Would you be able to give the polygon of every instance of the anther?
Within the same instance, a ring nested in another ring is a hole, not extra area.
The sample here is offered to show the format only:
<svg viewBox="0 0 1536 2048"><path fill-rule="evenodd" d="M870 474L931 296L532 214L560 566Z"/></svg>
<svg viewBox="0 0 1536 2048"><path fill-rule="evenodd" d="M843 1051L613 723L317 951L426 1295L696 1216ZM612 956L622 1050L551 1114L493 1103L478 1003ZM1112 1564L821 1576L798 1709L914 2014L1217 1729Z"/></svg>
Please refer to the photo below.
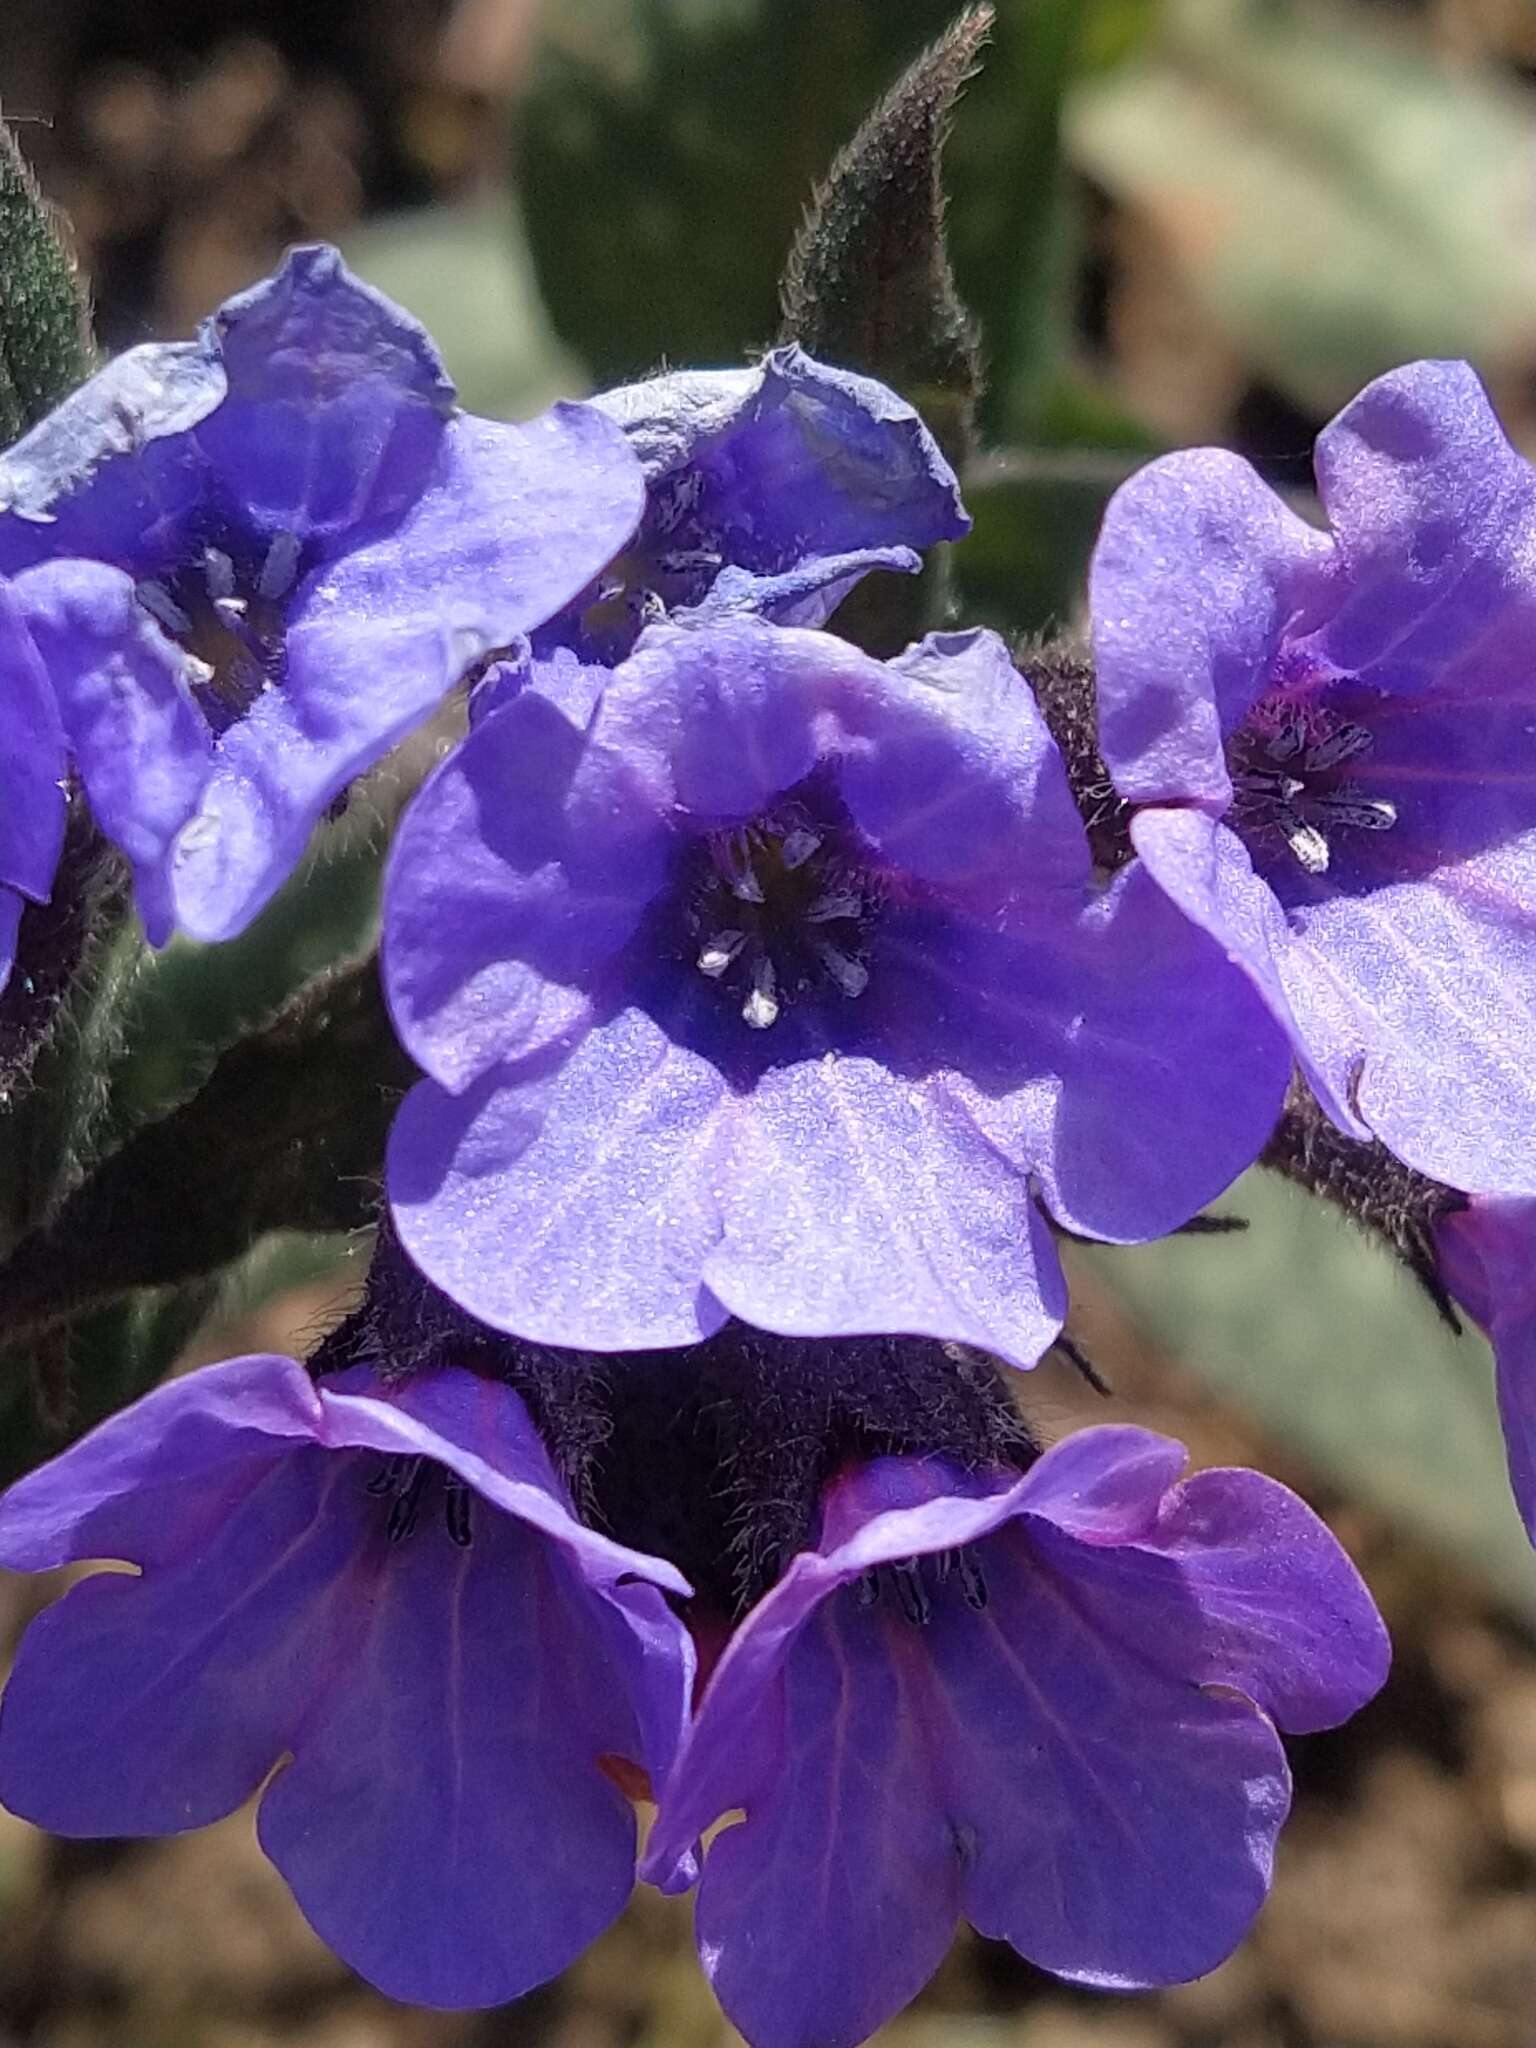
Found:
<svg viewBox="0 0 1536 2048"><path fill-rule="evenodd" d="M801 827L790 831L781 842L780 854L784 867L791 871L799 868L818 850L822 843L821 836L806 828Z"/></svg>
<svg viewBox="0 0 1536 2048"><path fill-rule="evenodd" d="M1283 813L1279 822L1289 848L1299 863L1310 875L1321 875L1328 870L1330 856L1328 843L1324 834L1314 826L1292 812Z"/></svg>
<svg viewBox="0 0 1536 2048"><path fill-rule="evenodd" d="M427 1460L418 1457L408 1459L408 1473L391 1507L386 1527L387 1538L392 1542L399 1542L409 1535L416 1525L427 1476Z"/></svg>
<svg viewBox="0 0 1536 2048"><path fill-rule="evenodd" d="M449 1538L458 1548L469 1548L472 1542L472 1502L470 1490L464 1481L455 1475L445 1475L444 1513Z"/></svg>
<svg viewBox="0 0 1536 2048"><path fill-rule="evenodd" d="M917 1626L927 1625L932 1613L931 1601L922 1580L920 1564L914 1559L908 1558L893 1562L890 1569L902 1613L908 1621Z"/></svg>
<svg viewBox="0 0 1536 2048"><path fill-rule="evenodd" d="M204 549L203 558L204 578L210 597L216 601L234 597L236 586L234 564L231 557L223 550L211 546Z"/></svg>
<svg viewBox="0 0 1536 2048"><path fill-rule="evenodd" d="M777 980L772 962L765 957L761 957L754 963L752 988L742 1008L742 1017L749 1027L758 1030L768 1029L776 1022L780 1013L780 1005L777 993Z"/></svg>
<svg viewBox="0 0 1536 2048"><path fill-rule="evenodd" d="M809 905L804 913L807 923L822 923L859 918L864 908L862 897L855 892L845 890L826 894Z"/></svg>
<svg viewBox="0 0 1536 2048"><path fill-rule="evenodd" d="M760 904L765 901L763 889L744 844L738 838L724 841L720 850L720 865L731 894L739 901Z"/></svg>
<svg viewBox="0 0 1536 2048"><path fill-rule="evenodd" d="M1317 808L1325 812L1328 822L1335 827L1379 831L1391 828L1397 821L1397 806L1389 800L1362 797L1353 792L1341 790L1317 800Z"/></svg>
<svg viewBox="0 0 1536 2048"><path fill-rule="evenodd" d="M145 579L137 584L135 593L141 606L172 636L191 633L193 621L175 600L165 585L154 579Z"/></svg>
<svg viewBox="0 0 1536 2048"><path fill-rule="evenodd" d="M845 997L855 998L863 993L869 982L869 970L863 963L841 952L837 947L823 941L815 943L814 949L820 963Z"/></svg>
<svg viewBox="0 0 1536 2048"><path fill-rule="evenodd" d="M723 975L742 949L746 941L746 934L740 930L726 929L717 932L705 943L697 958L697 969L709 978L717 978Z"/></svg>
<svg viewBox="0 0 1536 2048"><path fill-rule="evenodd" d="M957 1556L958 1567L963 1596L968 1606L979 1612L986 1608L989 1596L985 1578L973 1549L967 1546L960 1549Z"/></svg>
<svg viewBox="0 0 1536 2048"><path fill-rule="evenodd" d="M280 532L271 541L258 576L256 588L259 596L270 601L281 599L292 586L296 574L300 551L299 537L291 532Z"/></svg>

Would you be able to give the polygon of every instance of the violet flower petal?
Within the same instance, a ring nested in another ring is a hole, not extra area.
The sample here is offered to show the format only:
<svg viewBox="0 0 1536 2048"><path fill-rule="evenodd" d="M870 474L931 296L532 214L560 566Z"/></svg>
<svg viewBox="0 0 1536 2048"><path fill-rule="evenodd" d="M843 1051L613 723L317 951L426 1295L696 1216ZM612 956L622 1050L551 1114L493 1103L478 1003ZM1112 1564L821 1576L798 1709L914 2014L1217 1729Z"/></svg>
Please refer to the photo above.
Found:
<svg viewBox="0 0 1536 2048"><path fill-rule="evenodd" d="M334 247L311 245L291 249L274 275L224 303L206 325L205 344L219 352L228 398L197 427L199 447L226 490L237 481L243 515L264 533L290 533L328 550L371 521L399 518L427 486L446 424L455 409L456 393L435 346L419 322L348 270Z"/></svg>
<svg viewBox="0 0 1536 2048"><path fill-rule="evenodd" d="M1151 463L1119 488L1107 508L1089 576L1102 752L1120 794L1136 802L1190 801L1221 812L1233 796L1222 744L1266 688L1281 639L1305 620L1321 594L1334 556L1331 542L1291 512L1242 459L1220 449L1179 452Z"/></svg>
<svg viewBox="0 0 1536 2048"><path fill-rule="evenodd" d="M1257 1474L1213 1472L1176 1485L1182 1449L1137 1428L1092 1429L1056 1447L1020 1478L960 1471L937 1460L882 1459L846 1472L827 1492L822 1536L739 1627L715 1672L661 1802L641 1874L672 1885L698 1837L733 1807L746 1813L717 1836L704 1863L698 1913L701 1954L724 2006L757 2048L855 2042L909 1999L939 1958L957 1912L1061 1976L1121 1990L1202 1975L1234 1947L1264 1898L1290 1785L1275 1731L1243 1687L1307 1728L1342 1719L1381 1684L1386 1640L1363 1587L1331 1536L1293 1496ZM873 1569L961 1553L985 1594L961 1600L952 1568L931 1579L920 1624L888 1593L852 1594ZM836 1920L839 1943L807 1938Z"/></svg>
<svg viewBox="0 0 1536 2048"><path fill-rule="evenodd" d="M722 1326L728 1312L700 1282L705 1260L719 1237L717 1132L727 1113L727 1088L713 1065L674 1040L642 1010L627 1010L590 1032L564 1065L494 1070L458 1098L426 1081L406 1096L390 1136L388 1174L395 1221L408 1254L446 1290L484 1320L539 1341L616 1350L693 1343Z"/></svg>
<svg viewBox="0 0 1536 2048"><path fill-rule="evenodd" d="M340 1467L314 1447L270 1458L258 1475L247 1469L225 1511L193 1552L139 1576L100 1575L77 1586L29 1627L0 1705L0 1798L13 1811L56 1833L69 1835L160 1834L202 1826L234 1810L253 1793L299 1734L310 1703L333 1692L353 1661L363 1588L352 1581L352 1563L364 1545L366 1496L337 1489ZM140 1498L129 1511L149 1525L150 1503Z"/></svg>
<svg viewBox="0 0 1536 2048"><path fill-rule="evenodd" d="M1513 682L1528 691L1529 671L1516 652L1528 643L1536 608L1536 470L1509 444L1475 371L1465 362L1420 361L1391 371L1368 386L1318 436L1315 461L1320 492L1349 577L1314 644L1325 660L1370 688L1409 694L1447 685L1448 675L1462 669L1481 683Z"/></svg>
<svg viewBox="0 0 1536 2048"><path fill-rule="evenodd" d="M175 879L179 920L194 935L212 940L233 935L268 900L299 858L317 816L358 773L419 723L476 659L547 617L581 587L597 563L621 544L639 514L641 483L621 438L589 407L560 406L522 429L458 416L443 430L429 486L397 523L318 568L296 592L287 632L285 678L222 736L218 764L201 810L182 840Z"/></svg>
<svg viewBox="0 0 1536 2048"><path fill-rule="evenodd" d="M481 1511L469 1546L451 1555L416 1541L400 1544L366 1600L348 1677L296 1730L293 1761L280 1770L260 1805L259 1838L322 1939L380 1990L409 2003L454 2007L501 2004L558 1972L619 1913L633 1885L635 1824L628 1801L594 1766L594 1746L633 1750L632 1723L588 1615L581 1578L533 1530Z"/></svg>
<svg viewBox="0 0 1536 2048"><path fill-rule="evenodd" d="M67 739L98 824L126 855L133 870L137 906L150 944L165 944L174 924L172 869L177 836L196 808L207 780L212 750L205 725L187 694L187 662L138 604L130 577L97 562L62 558L21 574L12 587L54 688Z"/></svg>
<svg viewBox="0 0 1536 2048"><path fill-rule="evenodd" d="M39 902L49 898L62 845L66 820L65 743L49 674L29 628L24 607L14 586L0 581L0 786L5 796L0 808L0 883Z"/></svg>
<svg viewBox="0 0 1536 2048"><path fill-rule="evenodd" d="M591 1020L593 983L607 960L624 944L664 877L668 837L658 821L610 846L572 814L571 785L583 755L583 737L539 689L528 689L481 721L413 799L395 836L385 886L385 987L401 1040L435 1080L460 1090L502 1060L527 1057Z"/></svg>
<svg viewBox="0 0 1536 2048"><path fill-rule="evenodd" d="M1474 1196L1465 1208L1443 1216L1435 1227L1434 1240L1440 1277L1451 1294L1487 1335L1494 1352L1497 1397L1512 1491L1529 1537L1536 1544L1536 1201L1487 1199Z"/></svg>

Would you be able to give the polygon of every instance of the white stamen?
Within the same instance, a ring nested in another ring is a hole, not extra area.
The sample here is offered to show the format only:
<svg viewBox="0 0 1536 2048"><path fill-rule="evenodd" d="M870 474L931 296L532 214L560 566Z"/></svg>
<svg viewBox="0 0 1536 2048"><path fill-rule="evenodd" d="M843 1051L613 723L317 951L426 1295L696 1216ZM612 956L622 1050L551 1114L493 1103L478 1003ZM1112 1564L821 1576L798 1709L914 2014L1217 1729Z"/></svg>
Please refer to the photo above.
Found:
<svg viewBox="0 0 1536 2048"><path fill-rule="evenodd" d="M818 849L822 843L820 835L805 828L797 828L785 835L781 845L781 857L785 868L792 871L803 865Z"/></svg>
<svg viewBox="0 0 1536 2048"><path fill-rule="evenodd" d="M204 577L210 595L215 601L233 598L236 587L234 565L230 556L222 550L212 547L204 549L203 561Z"/></svg>
<svg viewBox="0 0 1536 2048"><path fill-rule="evenodd" d="M742 1009L742 1017L749 1027L758 1030L768 1029L776 1022L780 1012L776 991L776 978L771 961L765 957L758 960L754 967L752 989Z"/></svg>
<svg viewBox="0 0 1536 2048"><path fill-rule="evenodd" d="M135 593L141 606L161 625L173 635L189 633L193 626L188 615L177 603L163 583L151 578L137 583Z"/></svg>
<svg viewBox="0 0 1536 2048"><path fill-rule="evenodd" d="M1327 871L1330 856L1328 842L1321 831L1292 812L1287 812L1280 819L1281 827L1291 851L1301 866L1310 874L1321 875Z"/></svg>
<svg viewBox="0 0 1536 2048"><path fill-rule="evenodd" d="M806 921L813 924L858 918L864 909L862 897L853 891L844 891L827 893L809 905L804 913Z"/></svg>
<svg viewBox="0 0 1536 2048"><path fill-rule="evenodd" d="M698 954L697 963L698 970L710 978L717 978L723 974L740 952L746 940L746 934L740 930L727 929L715 932Z"/></svg>
<svg viewBox="0 0 1536 2048"><path fill-rule="evenodd" d="M212 608L219 622L229 631L238 631L243 624L247 606L246 601L236 596L214 598Z"/></svg>
<svg viewBox="0 0 1536 2048"><path fill-rule="evenodd" d="M257 579L257 592L262 598L272 601L282 598L292 586L298 566L300 543L298 536L291 532L279 532L271 542Z"/></svg>
<svg viewBox="0 0 1536 2048"><path fill-rule="evenodd" d="M823 942L816 945L817 957L830 977L845 996L855 998L863 993L869 983L869 972L866 966L827 943Z"/></svg>

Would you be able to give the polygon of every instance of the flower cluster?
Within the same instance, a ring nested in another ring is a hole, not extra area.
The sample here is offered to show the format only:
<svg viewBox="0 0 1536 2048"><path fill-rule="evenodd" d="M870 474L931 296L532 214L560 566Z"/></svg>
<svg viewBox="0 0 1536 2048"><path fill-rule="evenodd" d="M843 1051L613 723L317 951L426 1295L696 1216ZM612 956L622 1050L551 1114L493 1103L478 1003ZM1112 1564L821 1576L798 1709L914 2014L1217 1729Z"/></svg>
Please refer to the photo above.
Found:
<svg viewBox="0 0 1536 2048"><path fill-rule="evenodd" d="M700 1952L723 2005L756 2048L852 2047L927 1980L961 1918L1069 1979L1118 1989L1194 1977L1228 1954L1262 1901L1289 1794L1281 1731L1332 1726L1382 1683L1385 1635L1353 1567L1309 1509L1255 1473L1183 1473L1183 1448L1128 1426L1038 1443L997 1366L1032 1367L1064 1330L1059 1234L1137 1243L1182 1227L1265 1150L1298 1071L1334 1127L1452 1190L1433 1257L1496 1342L1517 1488L1536 1527L1529 1220L1536 1198L1536 715L1536 483L1463 366L1419 364L1379 380L1325 431L1317 451L1326 533L1298 518L1233 456L1200 450L1150 464L1110 504L1090 583L1099 734L1118 843L1005 642L984 628L939 631L881 661L835 631L848 591L966 533L956 479L916 413L885 387L786 347L750 370L671 373L517 427L465 415L427 335L321 249L221 308L198 340L120 357L0 459L1 970L52 887L71 803L127 856L145 936L227 940L260 914L358 778L435 713L445 752L405 809L387 859L380 963L393 1029L422 1073L394 1124L378 1247L362 1307L309 1361L247 1357L175 1381L109 1421L0 1500L0 1563L22 1570L113 1559L33 1624L0 1708L0 1798L61 1833L147 1833L199 1826L260 1793L260 1838L324 1938L394 1996L450 2006L508 1999L558 1970L619 1911L637 1873L631 1793L658 1807L639 1875L697 1893Z"/></svg>

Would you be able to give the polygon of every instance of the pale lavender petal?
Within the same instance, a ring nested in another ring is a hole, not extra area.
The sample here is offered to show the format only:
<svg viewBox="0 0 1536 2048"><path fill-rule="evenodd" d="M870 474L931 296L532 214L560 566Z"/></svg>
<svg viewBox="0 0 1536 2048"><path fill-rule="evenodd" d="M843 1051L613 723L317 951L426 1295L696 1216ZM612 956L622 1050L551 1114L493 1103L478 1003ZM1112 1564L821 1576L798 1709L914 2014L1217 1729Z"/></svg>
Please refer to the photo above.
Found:
<svg viewBox="0 0 1536 2048"><path fill-rule="evenodd" d="M456 395L435 347L420 324L349 271L334 248L318 245L291 249L274 275L228 301L211 317L207 340L220 351L229 396L196 430L218 488L258 530L332 545L368 522L398 517L426 486Z"/></svg>
<svg viewBox="0 0 1536 2048"><path fill-rule="evenodd" d="M1222 743L1268 686L1273 661L1285 635L1304 629L1326 586L1334 552L1328 539L1298 519L1243 460L1220 449L1179 452L1147 465L1120 488L1108 505L1089 576L1102 752L1120 793L1134 801L1188 800L1222 811L1232 799Z"/></svg>
<svg viewBox="0 0 1536 2048"><path fill-rule="evenodd" d="M771 1067L758 1080L748 1114L737 1119L718 1189L722 1235L701 1268L709 1293L746 1321L787 1334L855 1334L898 1330L976 1344L1023 1368L1037 1362L1066 1317L1066 1287L1054 1246L1020 1164L982 1143L943 1086L905 1080L874 1059L829 1056Z"/></svg>
<svg viewBox="0 0 1536 2048"><path fill-rule="evenodd" d="M1482 693L1502 684L1530 693L1529 663L1522 657L1536 623L1536 471L1508 442L1474 370L1467 363L1425 361L1391 371L1366 388L1319 436L1315 455L1319 486L1348 576L1347 589L1314 643L1326 660L1375 689L1416 693L1460 677Z"/></svg>
<svg viewBox="0 0 1536 2048"><path fill-rule="evenodd" d="M617 841L583 830L579 815L572 817L571 786L584 754L584 737L539 690L527 690L477 725L411 802L397 830L385 885L385 986L401 1040L427 1072L448 1089L462 1089L502 1059L526 1057L590 1021L595 987L665 876L671 836L654 814Z"/></svg>
<svg viewBox="0 0 1536 2048"><path fill-rule="evenodd" d="M1313 1091L1330 1117L1353 1136L1368 1136L1368 1129L1352 1106L1353 1081L1363 1052L1366 1026L1356 1002L1323 965L1297 959L1285 914L1269 885L1255 873L1251 855L1234 833L1200 812L1154 808L1141 811L1131 822L1132 839L1145 868L1180 911L1218 944L1250 982L1289 1041Z"/></svg>
<svg viewBox="0 0 1536 2048"><path fill-rule="evenodd" d="M792 569L768 576L730 565L721 570L698 605L676 609L672 615L679 623L708 624L734 613L747 613L784 626L820 627L828 621L846 596L873 570L915 574L922 568L922 558L909 547L887 547L856 550L847 554L815 557Z"/></svg>
<svg viewBox="0 0 1536 2048"><path fill-rule="evenodd" d="M40 902L49 897L63 840L67 808L65 742L49 676L15 589L0 581L0 820L0 882Z"/></svg>
<svg viewBox="0 0 1536 2048"><path fill-rule="evenodd" d="M910 1018L888 1017L896 1045L947 1040L957 1102L990 1144L1035 1176L1047 1208L1067 1228L1112 1241L1137 1241L1171 1230L1220 1193L1257 1156L1279 1115L1290 1070L1289 1048L1241 977L1226 971L1212 942L1170 904L1151 875L1133 863L1068 926L1064 919L1031 944L969 931L909 933L893 918L890 945L900 945L903 973L881 985L910 1004Z"/></svg>
<svg viewBox="0 0 1536 2048"><path fill-rule="evenodd" d="M442 434L428 487L398 522L311 573L294 595L282 688L269 689L222 737L218 772L191 830L183 836L175 878L179 923L205 940L228 937L251 919L291 871L320 813L349 782L422 720L479 657L510 642L571 598L625 539L640 511L642 481L622 437L591 407L561 405L524 428L457 416Z"/></svg>
<svg viewBox="0 0 1536 2048"><path fill-rule="evenodd" d="M701 1284L706 1255L719 1238L720 1125L728 1113L728 1089L715 1065L673 1039L643 1011L628 1010L590 1032L565 1064L496 1070L458 1098L425 1081L406 1098L391 1136L388 1173L394 1217L409 1254L430 1278L483 1321L543 1342L617 1351L691 1343L719 1328L727 1312Z"/></svg>
<svg viewBox="0 0 1536 2048"><path fill-rule="evenodd" d="M207 489L207 466L191 433L225 398L228 381L207 331L197 343L150 344L130 350L109 362L0 456L0 572L9 574L60 555L80 555L123 564L125 556L159 569L180 553L186 523Z"/></svg>
<svg viewBox="0 0 1536 2048"><path fill-rule="evenodd" d="M97 822L127 856L134 872L136 903L150 944L164 945L174 925L171 868L177 835L196 809L213 768L209 731L190 696L191 674L186 658L165 638L139 603L130 577L100 563L65 558L16 577L13 588L53 687L70 747Z"/></svg>

